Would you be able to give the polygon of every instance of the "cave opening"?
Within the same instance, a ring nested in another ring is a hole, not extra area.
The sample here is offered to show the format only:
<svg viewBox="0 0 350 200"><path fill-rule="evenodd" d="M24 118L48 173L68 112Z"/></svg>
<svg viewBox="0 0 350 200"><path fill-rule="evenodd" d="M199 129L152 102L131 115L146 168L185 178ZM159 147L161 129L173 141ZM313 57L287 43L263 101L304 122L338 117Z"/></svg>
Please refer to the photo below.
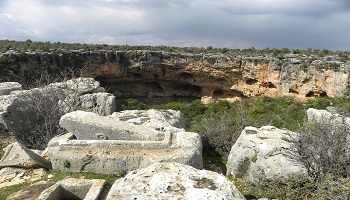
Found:
<svg viewBox="0 0 350 200"><path fill-rule="evenodd" d="M247 79L246 82L246 84L251 85L253 85L257 83L259 81L255 79Z"/></svg>
<svg viewBox="0 0 350 200"><path fill-rule="evenodd" d="M322 93L321 92L319 96L322 97L328 97L327 93L324 91Z"/></svg>
<svg viewBox="0 0 350 200"><path fill-rule="evenodd" d="M299 94L299 92L293 89L289 89L289 93L298 94Z"/></svg>
<svg viewBox="0 0 350 200"><path fill-rule="evenodd" d="M316 94L312 91L308 92L310 93L307 93L305 97L314 97L315 95Z"/></svg>
<svg viewBox="0 0 350 200"><path fill-rule="evenodd" d="M212 96L214 97L212 98L222 98L224 96L224 92L221 90L216 90L214 91Z"/></svg>
<svg viewBox="0 0 350 200"><path fill-rule="evenodd" d="M277 88L276 85L275 86L272 82L268 82L268 88Z"/></svg>
<svg viewBox="0 0 350 200"><path fill-rule="evenodd" d="M101 86L102 87L106 88L108 92L113 94L117 100L132 98L142 101L147 104L163 103L167 103L172 101L189 102L201 98L202 92L202 87L190 84L181 84L177 82L167 81L147 81L138 79L134 79L131 81L126 78L124 80L119 78L112 78L100 76L95 78L95 79L99 81Z"/></svg>

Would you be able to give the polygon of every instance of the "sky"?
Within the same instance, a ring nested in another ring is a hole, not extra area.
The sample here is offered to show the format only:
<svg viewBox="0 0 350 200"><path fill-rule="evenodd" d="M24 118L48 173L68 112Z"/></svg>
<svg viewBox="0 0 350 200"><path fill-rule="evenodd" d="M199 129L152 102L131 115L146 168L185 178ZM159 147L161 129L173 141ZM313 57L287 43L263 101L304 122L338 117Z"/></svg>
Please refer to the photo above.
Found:
<svg viewBox="0 0 350 200"><path fill-rule="evenodd" d="M280 48L301 49L314 48L334 50L350 50L350 0L0 0L0 39L41 41L98 44L137 45L149 45L156 46L161 45L182 47L186 46L205 47L211 46L219 48L237 48L241 49L253 47L258 49L269 48Z"/></svg>

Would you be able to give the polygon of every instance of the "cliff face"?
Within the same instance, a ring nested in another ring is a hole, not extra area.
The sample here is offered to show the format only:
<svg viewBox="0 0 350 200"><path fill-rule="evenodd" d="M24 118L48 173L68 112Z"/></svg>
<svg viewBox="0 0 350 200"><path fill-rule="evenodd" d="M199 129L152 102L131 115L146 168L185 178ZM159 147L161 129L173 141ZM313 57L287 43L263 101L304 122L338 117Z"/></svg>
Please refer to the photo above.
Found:
<svg viewBox="0 0 350 200"><path fill-rule="evenodd" d="M44 72L57 77L66 69L79 71L79 74L85 77L92 77L100 81L102 86L106 88L118 98L137 98L151 102L161 102L173 100L189 100L202 98L205 103L217 99L225 99L232 100L244 97L257 96L268 96L273 97L288 96L302 101L319 96L339 97L344 95L347 88L349 75L350 63L321 59L310 62L298 55L285 56L282 60L271 56L247 57L238 56L234 57L229 57L222 54L218 55L193 54L147 51L123 51L111 52L101 51L95 52L74 51L60 54L50 53L26 53L22 54L8 53L0 55L1 75L1 81L10 81L29 82L38 77ZM308 66L304 67L306 62Z"/></svg>

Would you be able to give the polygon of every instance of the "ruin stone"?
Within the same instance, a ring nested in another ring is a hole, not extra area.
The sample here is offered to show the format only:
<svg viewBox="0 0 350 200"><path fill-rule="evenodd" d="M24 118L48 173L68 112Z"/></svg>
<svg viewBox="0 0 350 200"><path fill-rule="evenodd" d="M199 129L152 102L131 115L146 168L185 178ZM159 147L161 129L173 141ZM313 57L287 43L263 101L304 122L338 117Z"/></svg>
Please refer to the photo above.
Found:
<svg viewBox="0 0 350 200"><path fill-rule="evenodd" d="M203 167L202 158L202 145L200 137L197 133L185 132L182 114L178 111L168 110L160 111L154 110L135 111L125 111L107 116L99 116L93 113L81 111L77 111L64 115L61 119L60 124L72 134L58 137L51 140L48 146L48 150L54 170L68 172L91 172L105 174L119 174L122 170L126 172L145 167L156 162L177 162L190 165L200 169ZM73 133L77 139L71 139Z"/></svg>
<svg viewBox="0 0 350 200"><path fill-rule="evenodd" d="M101 179L94 179L90 180L86 179L68 178L58 182L50 187L44 190L35 200L45 200L68 199L75 199L94 200L98 200L104 188L106 181Z"/></svg>
<svg viewBox="0 0 350 200"><path fill-rule="evenodd" d="M189 200L212 199L223 199L238 200L245 199L243 195L238 191L234 184L223 175L210 171L196 169L190 166L177 163L156 163L145 168L130 172L123 178L116 180L108 193L107 200L122 199L184 199Z"/></svg>
<svg viewBox="0 0 350 200"><path fill-rule="evenodd" d="M300 161L300 156L291 142L289 142L295 135L295 133L289 131L276 128L272 126L265 126L260 128L250 127L246 127L231 149L227 163L227 175L242 179L254 183L266 180L272 180L290 177L288 176L301 175L307 177L307 169Z"/></svg>
<svg viewBox="0 0 350 200"><path fill-rule="evenodd" d="M185 126L182 114L178 111L169 110L161 111L152 109L150 110L145 110L137 111L139 110L116 112L107 116L100 116L91 112L77 111L68 113L61 117L60 124L62 127L73 133L80 140L106 139L113 140L153 140L158 141L164 139L164 132L176 133L174 132L184 131Z"/></svg>
<svg viewBox="0 0 350 200"><path fill-rule="evenodd" d="M49 170L52 169L51 163L33 151L27 148L18 142L16 142L9 145L5 148L5 153L1 159L0 162L0 169L6 167L31 168L44 168Z"/></svg>

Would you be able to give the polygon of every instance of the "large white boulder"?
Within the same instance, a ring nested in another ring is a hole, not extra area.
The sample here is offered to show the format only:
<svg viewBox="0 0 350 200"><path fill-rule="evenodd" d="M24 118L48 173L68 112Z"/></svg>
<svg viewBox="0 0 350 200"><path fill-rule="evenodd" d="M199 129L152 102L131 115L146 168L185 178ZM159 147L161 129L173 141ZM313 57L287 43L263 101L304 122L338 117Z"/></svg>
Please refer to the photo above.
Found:
<svg viewBox="0 0 350 200"><path fill-rule="evenodd" d="M159 199L163 200L172 199L197 200L209 199L214 200L220 200L225 199L236 200L245 199L243 195L239 192L233 183L224 176L215 172L204 170L199 170L189 166L177 163L156 163L146 168L130 172L124 178L116 180L106 198L107 200L122 199L136 199L140 200L153 199Z"/></svg>
<svg viewBox="0 0 350 200"><path fill-rule="evenodd" d="M265 126L260 128L252 127L246 127L231 149L228 159L227 166L227 175L239 178L251 182L258 182L264 180L270 180L284 178L298 174L307 176L307 169L300 161L300 157L292 143L288 142L293 138L290 137L295 137L295 133L289 131L276 128L272 126Z"/></svg>
<svg viewBox="0 0 350 200"><path fill-rule="evenodd" d="M341 115L332 113L326 110L320 110L312 108L309 108L306 113L307 113L307 118L308 122L313 123L336 123L340 125L345 125L350 126L350 118L342 116Z"/></svg>
<svg viewBox="0 0 350 200"><path fill-rule="evenodd" d="M78 78L64 82L54 83L47 86L28 90L13 91L8 95L4 95L0 96L0 123L20 141L26 145L32 143L30 140L34 140L39 139L36 137L42 137L46 140L51 138L44 138L48 135L53 135L56 133L46 133L50 131L55 132L55 128L57 128L60 117L66 113L76 110L77 108L90 110L96 112L101 115L109 115L115 110L115 97L112 95L104 93L104 89L100 87L99 82L91 78ZM43 133L47 134L42 136Z"/></svg>

